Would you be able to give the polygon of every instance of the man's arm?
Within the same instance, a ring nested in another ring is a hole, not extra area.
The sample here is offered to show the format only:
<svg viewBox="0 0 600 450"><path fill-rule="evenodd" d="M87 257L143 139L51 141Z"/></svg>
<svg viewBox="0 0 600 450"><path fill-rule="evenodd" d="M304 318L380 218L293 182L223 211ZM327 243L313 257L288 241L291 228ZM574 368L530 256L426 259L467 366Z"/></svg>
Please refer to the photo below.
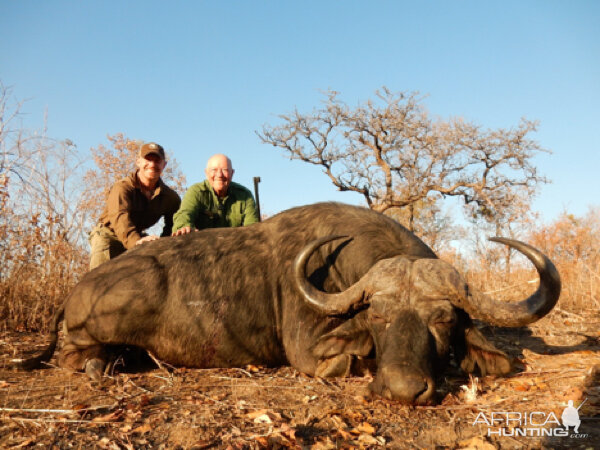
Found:
<svg viewBox="0 0 600 450"><path fill-rule="evenodd" d="M195 228L195 223L201 207L201 192L198 185L192 185L186 192L179 208L173 217L172 235L183 234L177 232L181 230L184 232L188 232Z"/></svg>
<svg viewBox="0 0 600 450"><path fill-rule="evenodd" d="M245 211L244 218L242 226L246 226L255 223L259 222L259 219L255 202L253 197L250 192L249 197L246 201Z"/></svg>
<svg viewBox="0 0 600 450"><path fill-rule="evenodd" d="M139 240L144 236L139 233L132 219L131 215L133 200L132 198L133 192L122 185L118 183L114 185L109 194L107 202L107 208L108 218L113 229L117 237L127 249L134 247Z"/></svg>

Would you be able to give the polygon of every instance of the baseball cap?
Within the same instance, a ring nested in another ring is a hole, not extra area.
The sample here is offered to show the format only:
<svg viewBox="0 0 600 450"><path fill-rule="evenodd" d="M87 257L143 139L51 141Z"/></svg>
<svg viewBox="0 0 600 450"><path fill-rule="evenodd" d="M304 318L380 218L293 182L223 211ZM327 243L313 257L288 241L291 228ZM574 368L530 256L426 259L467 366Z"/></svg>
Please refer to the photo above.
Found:
<svg viewBox="0 0 600 450"><path fill-rule="evenodd" d="M141 146L139 153L140 157L144 158L150 154L154 154L158 156L163 159L165 159L165 154L164 150L162 146L153 142L149 142L151 143L146 143Z"/></svg>

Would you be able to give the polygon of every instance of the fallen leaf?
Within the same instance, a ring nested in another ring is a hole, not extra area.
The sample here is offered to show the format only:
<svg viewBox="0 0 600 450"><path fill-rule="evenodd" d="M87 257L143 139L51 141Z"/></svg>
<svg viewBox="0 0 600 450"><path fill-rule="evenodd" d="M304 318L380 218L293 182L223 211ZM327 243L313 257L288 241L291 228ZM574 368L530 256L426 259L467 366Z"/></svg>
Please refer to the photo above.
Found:
<svg viewBox="0 0 600 450"><path fill-rule="evenodd" d="M446 406L459 404L458 398L454 395L452 393L448 393L444 398L441 403L442 406Z"/></svg>
<svg viewBox="0 0 600 450"><path fill-rule="evenodd" d="M337 433L341 438L345 440L349 440L353 438L353 435L350 433L342 429L338 429L337 432Z"/></svg>
<svg viewBox="0 0 600 450"><path fill-rule="evenodd" d="M571 387L562 396L563 400L580 400L583 396L584 395L582 390L576 387Z"/></svg>
<svg viewBox="0 0 600 450"><path fill-rule="evenodd" d="M282 418L281 414L280 414L275 411L270 411L267 413L272 420L281 420Z"/></svg>
<svg viewBox="0 0 600 450"><path fill-rule="evenodd" d="M311 447L310 446L311 450L332 450L337 449L337 445L333 442L327 436L324 440L316 443Z"/></svg>
<svg viewBox="0 0 600 450"><path fill-rule="evenodd" d="M100 448L108 448L108 446L110 443L110 439L106 437L102 437L98 442L98 446L99 444Z"/></svg>
<svg viewBox="0 0 600 450"><path fill-rule="evenodd" d="M272 421L270 417L267 414L263 414L253 419L254 423L272 423Z"/></svg>
<svg viewBox="0 0 600 450"><path fill-rule="evenodd" d="M215 445L215 441L199 440L194 443L191 448L198 450L209 448L213 447Z"/></svg>
<svg viewBox="0 0 600 450"><path fill-rule="evenodd" d="M281 426L281 430L282 434L292 441L296 440L295 436L296 430L285 423L284 422Z"/></svg>
<svg viewBox="0 0 600 450"><path fill-rule="evenodd" d="M255 419L255 418L266 414L268 410L264 409L259 409L261 410L257 410L247 413L246 416L250 419Z"/></svg>
<svg viewBox="0 0 600 450"><path fill-rule="evenodd" d="M267 439L268 444L268 448L290 448L292 445L290 441L285 438L285 437L278 433L274 433L270 435L269 435Z"/></svg>
<svg viewBox="0 0 600 450"><path fill-rule="evenodd" d="M150 398L146 395L145 394L141 396L140 401L140 407L144 407L148 405L151 401Z"/></svg>
<svg viewBox="0 0 600 450"><path fill-rule="evenodd" d="M89 405L84 403L80 403L82 404L76 404L72 406L72 409L77 410L85 409L89 408Z"/></svg>
<svg viewBox="0 0 600 450"><path fill-rule="evenodd" d="M119 409L105 415L99 416L93 419L92 422L115 422L121 420L123 416L123 410Z"/></svg>
<svg viewBox="0 0 600 450"><path fill-rule="evenodd" d="M23 441L19 444L12 447L10 448L21 448L26 447L30 445L35 442L34 439L28 439L24 441Z"/></svg>
<svg viewBox="0 0 600 450"><path fill-rule="evenodd" d="M149 432L152 431L152 426L151 428L150 424L145 424L136 428L131 432L134 433L144 434Z"/></svg>
<svg viewBox="0 0 600 450"><path fill-rule="evenodd" d="M142 411L138 410L129 410L126 412L126 416L129 421L134 422L138 420L142 415Z"/></svg>
<svg viewBox="0 0 600 450"><path fill-rule="evenodd" d="M262 436L260 437L256 437L255 440L263 447L267 447L268 445L268 441L266 437L262 437Z"/></svg>
<svg viewBox="0 0 600 450"><path fill-rule="evenodd" d="M74 410L80 415L84 415L89 412L88 411L87 408L89 408L89 405L85 404L77 404L72 407L73 411Z"/></svg>
<svg viewBox="0 0 600 450"><path fill-rule="evenodd" d="M459 449L466 450L466 449L471 450L494 450L497 448L490 443L485 441L480 437L473 437L473 438L465 440L459 442Z"/></svg>
<svg viewBox="0 0 600 450"><path fill-rule="evenodd" d="M306 404L317 399L318 397L317 395L314 395L310 396L305 396L302 401L302 402Z"/></svg>
<svg viewBox="0 0 600 450"><path fill-rule="evenodd" d="M369 434L365 434L363 433L358 437L358 441L362 444L367 445L380 445L380 442L374 437Z"/></svg>
<svg viewBox="0 0 600 450"><path fill-rule="evenodd" d="M373 426L366 422L364 422L356 428L356 429L362 433L374 434L376 430L375 429Z"/></svg>

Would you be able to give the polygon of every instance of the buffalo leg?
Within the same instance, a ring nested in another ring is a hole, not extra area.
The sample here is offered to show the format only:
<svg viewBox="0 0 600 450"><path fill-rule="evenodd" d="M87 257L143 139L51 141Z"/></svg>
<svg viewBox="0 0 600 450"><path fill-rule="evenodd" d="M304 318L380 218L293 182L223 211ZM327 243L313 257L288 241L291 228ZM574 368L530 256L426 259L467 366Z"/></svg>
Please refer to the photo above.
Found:
<svg viewBox="0 0 600 450"><path fill-rule="evenodd" d="M339 354L329 358L320 360L317 366L315 373L316 376L327 378L328 377L344 377L349 376L352 362L352 355L346 354Z"/></svg>
<svg viewBox="0 0 600 450"><path fill-rule="evenodd" d="M84 332L79 331L65 336L65 341L58 358L58 365L62 367L77 371L85 370L86 374L94 381L99 381L101 378L108 359L107 353L104 345L94 342L92 344L90 337Z"/></svg>

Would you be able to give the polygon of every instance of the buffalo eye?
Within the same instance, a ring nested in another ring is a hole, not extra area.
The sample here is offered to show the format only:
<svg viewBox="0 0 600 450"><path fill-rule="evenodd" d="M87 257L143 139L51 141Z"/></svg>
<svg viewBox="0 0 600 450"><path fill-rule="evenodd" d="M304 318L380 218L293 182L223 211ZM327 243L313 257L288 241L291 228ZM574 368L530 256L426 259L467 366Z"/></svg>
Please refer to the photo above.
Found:
<svg viewBox="0 0 600 450"><path fill-rule="evenodd" d="M456 315L452 314L444 313L440 313L442 314L437 314L433 316L431 322L434 326L439 327L450 327L454 326L457 322Z"/></svg>
<svg viewBox="0 0 600 450"><path fill-rule="evenodd" d="M387 323L388 322L387 319L383 316L377 313L373 312L370 316L370 320L373 324L378 325L382 325Z"/></svg>

